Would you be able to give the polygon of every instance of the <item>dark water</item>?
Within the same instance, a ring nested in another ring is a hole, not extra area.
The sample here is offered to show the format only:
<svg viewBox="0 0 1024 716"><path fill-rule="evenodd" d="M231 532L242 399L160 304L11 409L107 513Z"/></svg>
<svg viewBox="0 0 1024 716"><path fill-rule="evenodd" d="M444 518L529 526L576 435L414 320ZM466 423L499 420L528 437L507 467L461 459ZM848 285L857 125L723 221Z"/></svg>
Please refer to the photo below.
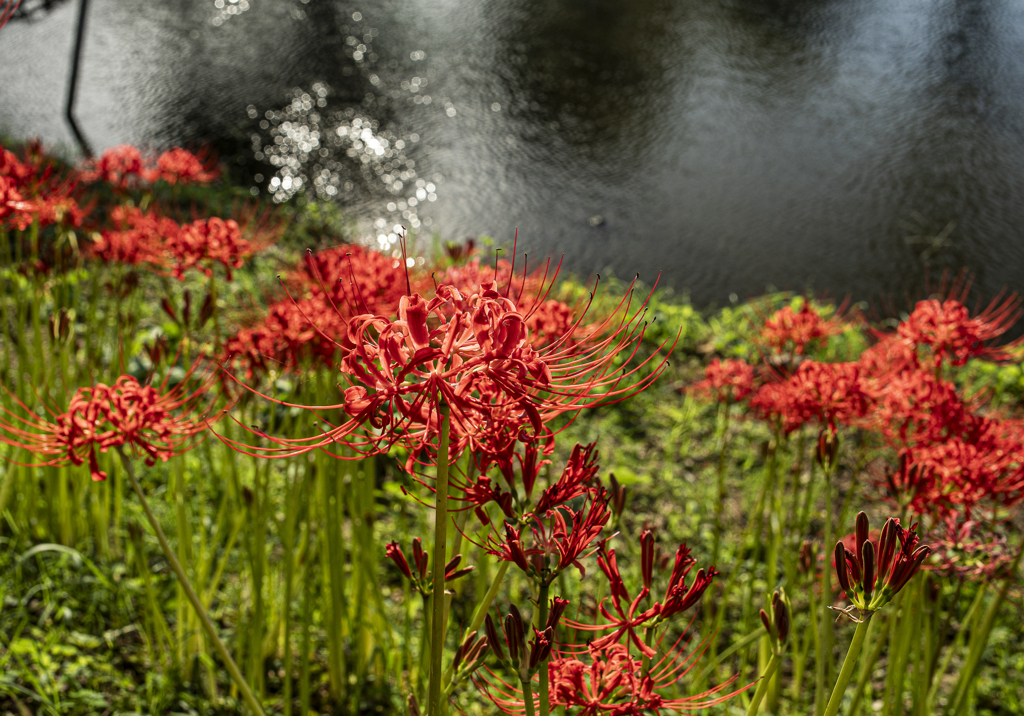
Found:
<svg viewBox="0 0 1024 716"><path fill-rule="evenodd" d="M533 254L564 254L572 270L663 277L702 305L775 288L822 290L866 301L914 290L945 269L971 268L982 293L1024 288L1024 7L1018 0L493 0L389 0L363 4L295 0L92 0L78 113L83 130L98 148L128 141L154 147L210 141L266 194L310 191L337 201L360 217L363 236L385 242L397 223L452 239L488 233L504 242L518 225L521 246ZM71 145L61 110L78 3L57 3L0 32L0 131Z"/></svg>

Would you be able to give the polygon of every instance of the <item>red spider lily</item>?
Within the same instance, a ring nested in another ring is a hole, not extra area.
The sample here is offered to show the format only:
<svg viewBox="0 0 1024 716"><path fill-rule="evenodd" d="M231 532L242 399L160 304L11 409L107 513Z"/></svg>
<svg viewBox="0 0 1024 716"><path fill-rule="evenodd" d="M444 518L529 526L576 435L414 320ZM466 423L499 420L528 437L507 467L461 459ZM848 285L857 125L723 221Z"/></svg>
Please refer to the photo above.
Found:
<svg viewBox="0 0 1024 716"><path fill-rule="evenodd" d="M229 362L240 361L244 366L247 379L268 369L268 361L280 370L294 370L310 357L330 363L338 352L337 342L347 335L348 318L365 313L388 315L394 312L406 290L405 275L394 259L357 245L345 245L309 256L308 261L289 278L292 290L304 296L271 303L263 320L240 331L227 342L225 354ZM333 285L323 285L319 276L339 276Z"/></svg>
<svg viewBox="0 0 1024 716"><path fill-rule="evenodd" d="M102 181L110 185L117 190L125 190L136 186L145 179L148 172L142 154L137 148L130 145L119 145L105 151L98 159L88 162L79 172L78 177L82 182L91 183Z"/></svg>
<svg viewBox="0 0 1024 716"><path fill-rule="evenodd" d="M645 670L642 660L633 657L626 646L617 643L601 649L590 643L585 650L586 661L579 658L585 654L571 646L567 651L555 650L548 666L551 707L562 707L576 716L639 716L666 712L700 711L725 702L745 689L723 694L734 678L704 692L685 697L667 697L662 694L672 688L696 666L706 647L705 643L688 655L683 652L684 634L667 650L665 655ZM522 690L507 684L489 670L489 678L478 675L474 682L502 712L511 716L524 716L528 712ZM539 698L534 696L534 713L539 707Z"/></svg>
<svg viewBox="0 0 1024 716"><path fill-rule="evenodd" d="M506 522L504 541L499 541L492 537L485 547L490 554L497 556L500 561L512 561L527 574L549 582L559 573L571 566L575 566L583 576L585 570L580 561L589 555L588 548L600 535L610 516L605 491L599 488L593 495L589 505L577 510L562 506L549 512L550 527L534 515L527 517L531 522L532 546L525 546L521 530Z"/></svg>
<svg viewBox="0 0 1024 716"><path fill-rule="evenodd" d="M102 232L90 250L93 255L106 261L133 264L146 263L168 272L183 281L185 271L193 267L207 276L212 276L214 264L219 263L225 267L228 281L232 279L231 270L242 266L246 258L276 241L279 231L265 216L256 218L250 210L240 213L241 224L234 219L208 218L179 226L174 220L159 215L155 210L144 212L137 207L118 207L112 209L111 218L117 229Z"/></svg>
<svg viewBox="0 0 1024 716"><path fill-rule="evenodd" d="M314 254L310 252L307 259L295 273L293 279L299 289L314 294L325 292L341 314L346 317L365 314L382 315L392 315L397 312L400 300L410 289L410 280L418 289L424 282L417 276L410 277L401 259L393 258L359 245L347 244ZM321 277L336 277L333 284L325 285Z"/></svg>
<svg viewBox="0 0 1024 716"><path fill-rule="evenodd" d="M88 212L88 208L82 209L73 195L76 188L75 182L67 177L55 162L44 154L39 142L31 142L26 148L23 161L6 149L0 147L0 228L7 225L22 231L36 221L40 227L56 224L79 227Z"/></svg>
<svg viewBox="0 0 1024 716"><path fill-rule="evenodd" d="M819 339L824 344L829 336L840 334L846 330L846 324L837 316L825 320L806 300L797 312L787 305L774 313L765 323L761 331L761 340L777 353L782 353L790 344L795 354L800 355L804 353L808 345Z"/></svg>
<svg viewBox="0 0 1024 716"><path fill-rule="evenodd" d="M812 420L817 420L822 426L834 429L837 423L847 423L864 416L869 408L869 399L857 363L823 363L807 360L802 362L796 372L784 381L765 384L751 398L750 405L755 414L767 419L779 419L785 431L790 432Z"/></svg>
<svg viewBox="0 0 1024 716"><path fill-rule="evenodd" d="M937 558L934 571L946 576L955 576L960 579L988 579L1001 574L1014 558L1014 551L1008 543L1006 535L993 524L970 520L964 520L955 515L949 514L938 524L928 537Z"/></svg>
<svg viewBox="0 0 1024 716"><path fill-rule="evenodd" d="M934 513L941 510L960 509L969 515L976 505L987 499L1010 507L1024 499L1024 438L1020 423L973 417L959 433L939 442L922 444L902 451L900 475L913 478L910 503L919 514Z"/></svg>
<svg viewBox="0 0 1024 716"><path fill-rule="evenodd" d="M467 298L452 285L439 286L432 301L415 294L400 299L398 320L366 314L350 318L345 336L336 343L343 355L340 370L354 380L343 403L319 408L323 410L343 409L349 419L315 437L294 439L270 438L276 447L252 447L232 442L237 448L258 456L283 457L343 442L363 454L383 451L399 441L409 446L412 459L431 446L440 426L438 403L449 406L456 453L467 447L501 455L514 440L529 442L551 434L545 423L560 414L621 400L645 388L663 372L666 360L656 363L660 350L632 369L617 370L621 353L635 354L643 333L642 317L647 301L632 315L624 298L614 319L619 324L602 339L589 342L584 349L566 347L558 340L538 351L532 348L524 314L491 283ZM652 364L646 376L640 372ZM505 444L495 444L497 435Z"/></svg>
<svg viewBox="0 0 1024 716"><path fill-rule="evenodd" d="M664 600L643 610L642 605L648 598L653 575L654 553L653 535L646 530L641 540L641 571L644 584L635 598L631 599L619 572L615 551L603 546L597 562L609 582L614 613L601 602L599 611L609 623L596 625L568 622L573 628L586 631L610 631L610 633L592 642L595 647L603 648L619 643L625 636L644 656L653 657L657 650L646 644L636 630L652 628L695 605L718 573L713 567L709 570L699 569L690 585L686 585L685 581L695 562L685 544L678 547Z"/></svg>
<svg viewBox="0 0 1024 716"><path fill-rule="evenodd" d="M1003 346L994 346L989 343L1007 332L1022 314L1021 300L1015 293L1004 297L997 297L978 315L972 318L968 310L955 296L941 302L934 299L918 302L913 312L897 328L898 335L919 347L927 347L931 355L931 365L937 367L946 362L955 366L963 366L971 357L983 357L990 360L1000 361L1009 360L1014 357L1010 349L1019 344L1019 340ZM966 286L961 293L961 300L966 294Z"/></svg>
<svg viewBox="0 0 1024 716"><path fill-rule="evenodd" d="M909 530L904 530L895 518L888 519L883 527L876 543L871 541L868 518L862 511L856 516L855 551L848 550L841 541L836 543L835 554L836 570L840 585L854 605L863 613L875 612L889 602L911 579L931 552L931 547L918 545L919 540L915 525Z"/></svg>
<svg viewBox="0 0 1024 716"><path fill-rule="evenodd" d="M181 231L179 225L171 219L161 216L155 211L143 212L140 208L116 206L111 212L111 221L118 228L114 230L106 230L95 236L95 240L89 250L90 254L106 262L136 265L145 263L162 268L168 264L165 246Z"/></svg>
<svg viewBox="0 0 1024 716"><path fill-rule="evenodd" d="M515 301L519 311L525 315L525 323L531 334L531 344L538 349L554 341L568 344L594 338L596 325L581 325L573 308L567 304L547 297L548 293L544 288L547 278L547 269L538 269L528 274L524 268L521 278L514 278L514 264L504 260L496 261L494 268L481 262L481 257L475 257L465 265L448 267L438 281L452 285L464 293L471 293L480 286L490 283L508 286L505 295Z"/></svg>
<svg viewBox="0 0 1024 716"><path fill-rule="evenodd" d="M728 359L723 361L716 357L704 370L705 379L693 385L691 389L694 393L714 396L718 402L727 403L735 403L741 401L754 390L754 368L741 359Z"/></svg>
<svg viewBox="0 0 1024 716"><path fill-rule="evenodd" d="M194 437L206 429L211 421L189 415L208 392L216 375L211 372L202 377L198 388L190 392L187 387L198 363L191 367L182 381L168 390L168 376L158 388L140 384L133 376L123 375L110 386L101 383L91 387L78 389L70 400L66 411L60 413L49 409L52 420L41 419L16 397L12 396L27 417L2 407L6 419L0 419L0 442L51 458L32 466L81 465L87 461L93 481L103 481L107 476L99 467L95 451L106 452L109 448L127 445L143 451L147 465L154 465L157 459L164 461L189 449Z"/></svg>
<svg viewBox="0 0 1024 716"><path fill-rule="evenodd" d="M172 185L202 184L209 183L217 179L219 175L215 161L202 158L182 148L173 148L160 155L157 159L155 168L144 173L146 179L151 182L164 181Z"/></svg>
<svg viewBox="0 0 1024 716"><path fill-rule="evenodd" d="M598 469L596 442L586 446L578 444L574 447L564 470L556 483L545 490L535 508L537 514L545 514L557 507L565 504L579 496L592 492Z"/></svg>
<svg viewBox="0 0 1024 716"><path fill-rule="evenodd" d="M212 264L221 263L225 269L228 282L232 279L231 268L240 268L248 257L260 250L263 246L243 237L242 229L234 219L225 220L214 217L206 219L197 219L190 224L185 224L167 243L167 249L172 258L171 270L174 276L180 280L184 280L184 272L188 269L194 267L207 276L212 276L213 271Z"/></svg>

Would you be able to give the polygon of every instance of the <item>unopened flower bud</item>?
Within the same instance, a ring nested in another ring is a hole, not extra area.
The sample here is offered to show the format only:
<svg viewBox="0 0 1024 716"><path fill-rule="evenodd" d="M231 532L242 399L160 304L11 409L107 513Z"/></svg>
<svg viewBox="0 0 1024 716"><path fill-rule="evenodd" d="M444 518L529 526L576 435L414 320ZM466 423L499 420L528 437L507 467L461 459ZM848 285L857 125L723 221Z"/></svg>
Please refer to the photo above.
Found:
<svg viewBox="0 0 1024 716"><path fill-rule="evenodd" d="M485 619L485 631L487 638L492 650L500 661L504 662L505 658L498 635L497 629L490 615L488 613Z"/></svg>
<svg viewBox="0 0 1024 716"><path fill-rule="evenodd" d="M617 519L620 518L624 510L627 494L627 488L619 483L613 473L610 473L610 480L611 485L610 506L613 513Z"/></svg>
<svg viewBox="0 0 1024 716"><path fill-rule="evenodd" d="M805 540L801 545L798 558L797 567L799 572L806 575L813 574L816 560L816 556L813 545L810 541Z"/></svg>
<svg viewBox="0 0 1024 716"><path fill-rule="evenodd" d="M456 569L460 563L462 558L461 553L453 557L445 567L445 574L444 581L447 582L452 581L473 571L474 567L472 566L468 566L461 569Z"/></svg>
<svg viewBox="0 0 1024 716"><path fill-rule="evenodd" d="M644 586L649 590L652 582L655 545L654 536L650 530L645 530L642 534L640 539L641 547L641 573Z"/></svg>
<svg viewBox="0 0 1024 716"><path fill-rule="evenodd" d="M838 456L839 444L839 439L838 434L832 426L825 426L819 433L816 456L816 460L823 468L827 470L835 467Z"/></svg>
<svg viewBox="0 0 1024 716"><path fill-rule="evenodd" d="M395 542L391 542L386 546L385 551L386 557L392 560L407 579L411 581L415 581L413 574L405 557L399 545Z"/></svg>

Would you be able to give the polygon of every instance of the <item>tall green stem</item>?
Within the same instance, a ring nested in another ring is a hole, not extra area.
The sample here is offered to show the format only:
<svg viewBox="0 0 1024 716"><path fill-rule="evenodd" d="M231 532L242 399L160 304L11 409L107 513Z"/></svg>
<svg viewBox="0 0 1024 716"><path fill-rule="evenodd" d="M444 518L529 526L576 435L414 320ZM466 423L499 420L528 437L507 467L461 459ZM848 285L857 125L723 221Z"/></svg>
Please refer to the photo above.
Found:
<svg viewBox="0 0 1024 716"><path fill-rule="evenodd" d="M225 665L232 679L239 689L246 704L255 716L265 716L264 711L228 651L179 562L145 497L130 461L120 446L117 450L133 488L155 533L167 560L178 579L185 594L200 620L203 627Z"/></svg>
<svg viewBox="0 0 1024 716"><path fill-rule="evenodd" d="M549 696L548 669L547 671L546 659L538 665L539 675L540 703L540 716L549 716L550 709ZM549 585L546 580L541 583L539 590L539 613L536 628L544 631L548 614L548 601Z"/></svg>
<svg viewBox="0 0 1024 716"><path fill-rule="evenodd" d="M746 716L754 716L757 714L760 704L769 690L770 683L781 662L781 654L773 654L764 671L761 678L757 689L746 712Z"/></svg>
<svg viewBox="0 0 1024 716"><path fill-rule="evenodd" d="M435 515L436 522L434 539L432 587L433 605L430 664L428 694L428 716L439 716L441 696L441 668L444 640L444 570L447 538L449 445L450 419L448 406L441 401L439 408L441 415L441 424L437 463Z"/></svg>
<svg viewBox="0 0 1024 716"><path fill-rule="evenodd" d="M827 461L824 471L824 541L825 559L822 571L822 599L820 607L821 613L819 621L820 632L816 658L816 677L815 714L821 714L824 697L824 688L832 652L832 632L828 609L832 605L831 580L828 558L832 537L832 506L831 479L834 467L831 461Z"/></svg>
<svg viewBox="0 0 1024 716"><path fill-rule="evenodd" d="M825 710L824 716L836 716L842 703L845 692L853 673L863 647L872 614L868 613L863 620L858 624L838 678Z"/></svg>

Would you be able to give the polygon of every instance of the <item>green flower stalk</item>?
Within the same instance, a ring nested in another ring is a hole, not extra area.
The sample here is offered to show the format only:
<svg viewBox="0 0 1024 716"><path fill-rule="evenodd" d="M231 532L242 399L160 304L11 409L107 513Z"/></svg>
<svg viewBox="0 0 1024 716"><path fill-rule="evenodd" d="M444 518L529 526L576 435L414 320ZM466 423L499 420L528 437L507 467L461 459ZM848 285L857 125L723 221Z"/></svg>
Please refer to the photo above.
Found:
<svg viewBox="0 0 1024 716"><path fill-rule="evenodd" d="M772 655L762 675L756 691L746 712L747 716L755 716L765 696L768 692L771 682L781 662L784 649L789 637L791 625L790 613L791 609L790 602L784 590L774 592L771 599L770 610L760 609L760 617L768 636Z"/></svg>

